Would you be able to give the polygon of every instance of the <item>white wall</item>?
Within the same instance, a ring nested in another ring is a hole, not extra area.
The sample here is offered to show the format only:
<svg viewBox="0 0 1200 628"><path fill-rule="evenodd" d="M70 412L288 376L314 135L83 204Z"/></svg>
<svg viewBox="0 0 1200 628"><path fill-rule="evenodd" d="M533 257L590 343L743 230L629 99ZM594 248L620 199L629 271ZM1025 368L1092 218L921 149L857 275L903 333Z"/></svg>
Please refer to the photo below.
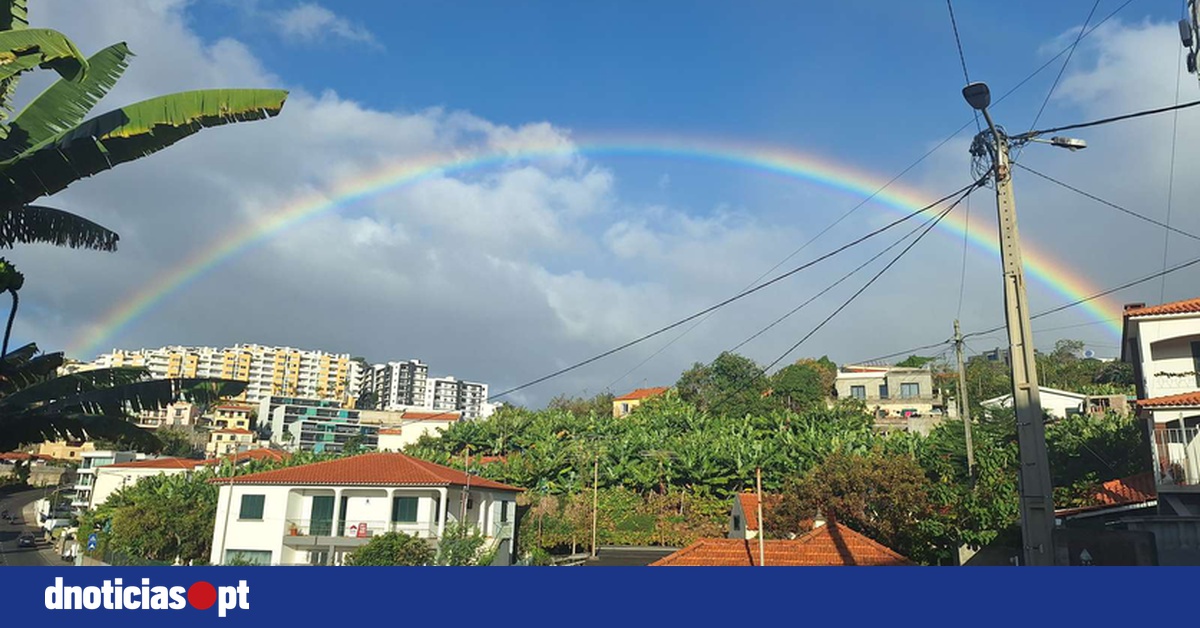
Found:
<svg viewBox="0 0 1200 628"><path fill-rule="evenodd" d="M1147 398L1173 395L1195 391L1199 388L1194 375L1172 377L1161 373L1185 373L1194 371L1195 367L1190 346L1191 342L1200 341L1200 317L1191 316L1161 320L1132 320L1130 325L1135 324L1142 379Z"/></svg>
<svg viewBox="0 0 1200 628"><path fill-rule="evenodd" d="M94 482L90 494L89 508L94 509L105 502L110 495L124 486L131 486L143 478L161 474L172 475L187 472L187 469L135 468L114 468L106 466L96 468Z"/></svg>
<svg viewBox="0 0 1200 628"><path fill-rule="evenodd" d="M418 441L425 434L437 435L457 421L422 420L404 424L398 428L390 427L386 429L400 431L400 434L380 434L378 438L378 451L389 451L400 452L405 447Z"/></svg>
<svg viewBox="0 0 1200 628"><path fill-rule="evenodd" d="M1043 411L1052 416L1060 419L1075 414L1084 412L1084 404L1087 396L1051 389L1039 388L1039 396ZM1012 408L1012 396L1010 394L997 398L988 400L980 403L986 407L995 407Z"/></svg>

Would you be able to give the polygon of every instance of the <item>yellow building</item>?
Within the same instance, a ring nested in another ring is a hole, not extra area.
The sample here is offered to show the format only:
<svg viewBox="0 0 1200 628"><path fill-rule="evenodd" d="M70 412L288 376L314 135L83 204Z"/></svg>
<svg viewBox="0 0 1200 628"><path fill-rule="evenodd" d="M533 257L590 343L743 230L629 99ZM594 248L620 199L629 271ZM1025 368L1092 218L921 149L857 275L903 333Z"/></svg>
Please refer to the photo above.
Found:
<svg viewBox="0 0 1200 628"><path fill-rule="evenodd" d="M626 416L647 399L653 397L660 395L669 390L668 386L649 388L637 389L625 395L613 399L613 417L618 418Z"/></svg>
<svg viewBox="0 0 1200 628"><path fill-rule="evenodd" d="M57 460L79 461L83 452L95 451L95 445L90 441L48 441L40 444L37 453L39 455L48 456Z"/></svg>
<svg viewBox="0 0 1200 628"><path fill-rule="evenodd" d="M231 454L259 448L255 435L252 431L245 429L232 428L214 430L210 435L210 439L206 446L206 457L215 458Z"/></svg>
<svg viewBox="0 0 1200 628"><path fill-rule="evenodd" d="M251 430L253 421L252 417L255 411L253 406L239 404L227 404L216 406L213 410L210 419L213 426L224 429L230 429Z"/></svg>
<svg viewBox="0 0 1200 628"><path fill-rule="evenodd" d="M154 379L177 377L213 377L247 382L247 388L234 400L254 404L272 396L302 397L337 401L344 404L352 402L352 393L358 389L362 375L360 365L350 359L350 355L255 345L236 345L229 348L189 347L168 347L130 351L116 350L97 359L91 365L98 368L128 366L146 367Z"/></svg>

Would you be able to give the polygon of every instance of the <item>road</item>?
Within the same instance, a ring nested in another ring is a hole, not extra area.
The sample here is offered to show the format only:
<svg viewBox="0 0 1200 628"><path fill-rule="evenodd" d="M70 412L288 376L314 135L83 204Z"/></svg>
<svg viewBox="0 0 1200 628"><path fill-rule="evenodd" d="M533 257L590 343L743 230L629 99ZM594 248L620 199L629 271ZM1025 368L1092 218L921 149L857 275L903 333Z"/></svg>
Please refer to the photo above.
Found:
<svg viewBox="0 0 1200 628"><path fill-rule="evenodd" d="M31 488L21 491L0 495L0 510L5 510L21 520L21 525L13 525L6 521L0 520L0 564L10 566L46 566L51 565L60 566L68 564L55 559L56 555L50 543L43 540L44 535L37 525L36 516L32 504L46 493L43 488ZM17 539L24 532L31 532L38 542L34 548L19 547Z"/></svg>

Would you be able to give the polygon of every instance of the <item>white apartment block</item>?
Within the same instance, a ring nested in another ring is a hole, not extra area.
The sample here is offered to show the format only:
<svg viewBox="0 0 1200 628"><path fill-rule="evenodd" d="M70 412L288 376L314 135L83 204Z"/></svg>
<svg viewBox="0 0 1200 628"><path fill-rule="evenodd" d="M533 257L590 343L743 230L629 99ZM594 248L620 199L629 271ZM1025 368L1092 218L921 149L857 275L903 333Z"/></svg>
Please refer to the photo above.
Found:
<svg viewBox="0 0 1200 628"><path fill-rule="evenodd" d="M435 411L461 411L463 418L469 420L487 417L484 411L488 398L488 388L486 384L456 380L454 377L441 377L439 378L428 378L426 382L426 395L427 407Z"/></svg>
<svg viewBox="0 0 1200 628"><path fill-rule="evenodd" d="M211 377L244 381L248 383L247 389L238 399L254 405L274 395L334 400L347 404L352 403L362 383L362 368L349 355L247 344L239 344L228 348L170 346L156 349L115 350L96 359L92 364L96 368L131 366L146 367L154 379L174 377Z"/></svg>
<svg viewBox="0 0 1200 628"><path fill-rule="evenodd" d="M374 365L363 374L360 396L369 392L374 393L377 401L373 409L392 411L400 410L411 407L426 407L426 398L428 371L428 366L417 359L403 362L392 362Z"/></svg>

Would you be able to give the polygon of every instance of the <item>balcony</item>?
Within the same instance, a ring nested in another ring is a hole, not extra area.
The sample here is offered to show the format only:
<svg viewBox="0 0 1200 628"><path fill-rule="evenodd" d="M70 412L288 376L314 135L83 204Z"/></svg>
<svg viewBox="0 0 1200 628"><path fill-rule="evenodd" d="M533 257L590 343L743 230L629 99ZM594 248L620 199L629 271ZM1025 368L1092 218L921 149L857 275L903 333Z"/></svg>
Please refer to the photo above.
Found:
<svg viewBox="0 0 1200 628"><path fill-rule="evenodd" d="M348 520L339 523L336 530L332 521L328 520L288 519L284 527L285 541L291 539L308 538L310 545L312 537L353 539L358 538L368 538L390 532L401 532L422 538L436 538L438 526L432 522L414 523L406 523L376 520L361 521L357 520Z"/></svg>
<svg viewBox="0 0 1200 628"><path fill-rule="evenodd" d="M1171 486L1200 488L1200 428L1171 428L1154 431L1156 470L1156 479L1159 486L1169 487Z"/></svg>

